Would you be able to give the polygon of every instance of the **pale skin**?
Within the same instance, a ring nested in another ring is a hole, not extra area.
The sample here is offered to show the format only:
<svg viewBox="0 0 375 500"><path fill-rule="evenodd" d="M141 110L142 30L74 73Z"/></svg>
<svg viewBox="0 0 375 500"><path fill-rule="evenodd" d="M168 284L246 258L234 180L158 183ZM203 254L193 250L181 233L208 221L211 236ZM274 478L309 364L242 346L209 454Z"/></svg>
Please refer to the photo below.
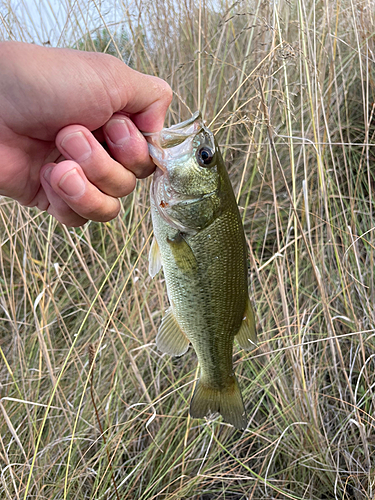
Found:
<svg viewBox="0 0 375 500"><path fill-rule="evenodd" d="M0 42L0 195L15 199L21 204L47 211L66 226L80 226L89 220L104 222L116 217L120 209L120 198L132 192L138 179L151 175L155 167L149 156L147 143L141 132L158 132L163 126L165 115L172 98L172 91L166 82L158 78L136 72L114 57L105 54L84 52L67 49L54 49L16 42Z"/></svg>

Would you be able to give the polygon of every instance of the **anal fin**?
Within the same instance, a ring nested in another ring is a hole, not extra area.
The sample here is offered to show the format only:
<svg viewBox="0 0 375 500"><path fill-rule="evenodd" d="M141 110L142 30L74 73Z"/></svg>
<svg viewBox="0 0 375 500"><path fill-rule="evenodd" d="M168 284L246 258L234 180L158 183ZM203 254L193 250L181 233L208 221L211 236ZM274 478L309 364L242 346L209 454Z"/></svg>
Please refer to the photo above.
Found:
<svg viewBox="0 0 375 500"><path fill-rule="evenodd" d="M163 352L173 356L181 356L187 351L190 343L184 332L183 332L174 315L171 307L170 307L163 318L156 338L156 344L158 349Z"/></svg>
<svg viewBox="0 0 375 500"><path fill-rule="evenodd" d="M248 297L243 319L240 329L236 335L236 339L241 347L246 350L251 350L256 346L257 338L255 320L255 318L252 306L249 297Z"/></svg>

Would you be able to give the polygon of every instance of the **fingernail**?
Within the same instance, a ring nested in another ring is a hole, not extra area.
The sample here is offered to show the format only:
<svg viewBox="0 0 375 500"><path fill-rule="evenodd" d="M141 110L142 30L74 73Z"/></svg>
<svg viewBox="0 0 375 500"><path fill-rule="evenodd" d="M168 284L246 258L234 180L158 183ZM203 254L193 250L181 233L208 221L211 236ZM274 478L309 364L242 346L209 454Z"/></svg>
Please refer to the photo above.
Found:
<svg viewBox="0 0 375 500"><path fill-rule="evenodd" d="M84 194L85 188L85 182L77 171L74 167L73 169L65 173L60 180L58 184L61 190L67 195L71 197L78 197Z"/></svg>
<svg viewBox="0 0 375 500"><path fill-rule="evenodd" d="M89 143L87 139L83 133L79 131L69 134L65 136L61 143L61 146L74 161L80 162L86 160L90 156L92 151Z"/></svg>
<svg viewBox="0 0 375 500"><path fill-rule="evenodd" d="M125 120L117 119L113 119L106 125L105 130L111 142L115 144L120 145L128 138L130 134L128 126Z"/></svg>
<svg viewBox="0 0 375 500"><path fill-rule="evenodd" d="M53 167L49 167L44 171L43 176L44 178L47 183L50 184L50 181L51 173L53 169Z"/></svg>

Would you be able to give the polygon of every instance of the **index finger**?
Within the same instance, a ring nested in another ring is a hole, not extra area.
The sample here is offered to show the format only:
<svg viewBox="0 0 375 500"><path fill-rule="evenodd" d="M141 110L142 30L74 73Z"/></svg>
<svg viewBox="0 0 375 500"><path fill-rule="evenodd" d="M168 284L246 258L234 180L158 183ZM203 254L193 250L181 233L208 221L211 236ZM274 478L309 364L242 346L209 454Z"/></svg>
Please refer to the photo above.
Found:
<svg viewBox="0 0 375 500"><path fill-rule="evenodd" d="M148 77L145 80L137 78L137 85L131 88L133 94L129 101L121 111L129 113L130 117L141 132L157 132L163 128L166 112L172 100L172 91L169 85L162 79L148 75L141 75Z"/></svg>
<svg viewBox="0 0 375 500"><path fill-rule="evenodd" d="M132 69L118 59L108 55L106 56L111 59L112 72L108 72L112 77L112 81L107 83L107 91L111 93L113 105L113 112L122 112L128 115L140 130L146 132L155 132L161 130L163 126L166 112L171 102L173 94L171 89L167 82L157 77L144 74ZM117 71L113 71L114 67Z"/></svg>

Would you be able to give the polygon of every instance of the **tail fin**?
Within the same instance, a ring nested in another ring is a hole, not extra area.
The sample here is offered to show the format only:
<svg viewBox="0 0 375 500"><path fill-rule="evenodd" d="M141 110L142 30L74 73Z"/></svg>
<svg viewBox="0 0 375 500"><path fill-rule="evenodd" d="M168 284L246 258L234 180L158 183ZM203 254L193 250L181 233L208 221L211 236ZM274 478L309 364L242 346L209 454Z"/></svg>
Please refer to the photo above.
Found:
<svg viewBox="0 0 375 500"><path fill-rule="evenodd" d="M243 402L240 389L235 375L231 375L226 386L220 390L212 387L199 380L193 395L190 406L190 414L192 418L203 418L215 413L220 413L225 421L231 424L238 429L244 429L247 425L247 420L246 413Z"/></svg>

